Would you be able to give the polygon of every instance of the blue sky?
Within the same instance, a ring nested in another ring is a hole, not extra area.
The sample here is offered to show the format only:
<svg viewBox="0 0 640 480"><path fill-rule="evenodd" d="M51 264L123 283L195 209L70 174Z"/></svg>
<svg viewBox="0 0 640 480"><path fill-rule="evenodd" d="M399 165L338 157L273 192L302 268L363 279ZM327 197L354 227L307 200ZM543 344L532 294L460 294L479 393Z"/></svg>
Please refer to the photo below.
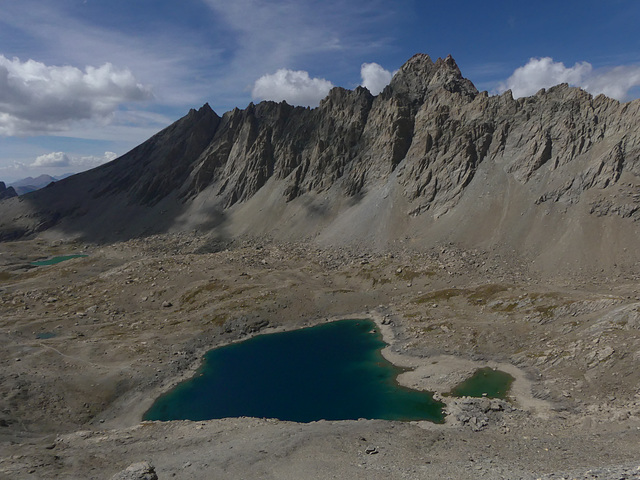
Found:
<svg viewBox="0 0 640 480"><path fill-rule="evenodd" d="M43 173L57 175L89 168L123 154L175 120L208 102L218 114L267 98L314 106L333 85L352 89L363 83L376 94L406 60L419 51L435 58L452 54L464 74L480 89L494 94L510 88L516 96L531 95L540 88L566 81L594 93L604 93L624 101L640 97L640 2L636 0L515 2L511 1L319 0L0 0L0 180L10 181Z"/></svg>

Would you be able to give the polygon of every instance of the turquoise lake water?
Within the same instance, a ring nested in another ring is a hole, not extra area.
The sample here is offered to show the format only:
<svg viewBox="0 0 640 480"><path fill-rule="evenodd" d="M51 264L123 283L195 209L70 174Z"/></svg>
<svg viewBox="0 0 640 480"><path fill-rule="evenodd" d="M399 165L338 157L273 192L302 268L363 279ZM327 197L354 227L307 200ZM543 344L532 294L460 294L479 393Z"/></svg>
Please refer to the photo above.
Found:
<svg viewBox="0 0 640 480"><path fill-rule="evenodd" d="M144 415L144 420L200 420L246 416L303 422L352 419L425 420L440 423L444 421L443 403L435 401L429 393L416 391L399 386L395 380L401 370L382 358L381 351L386 345L372 320L344 320L289 332L261 335L248 340L209 351L205 356L203 365L193 378L180 384L174 389L158 399Z"/></svg>
<svg viewBox="0 0 640 480"><path fill-rule="evenodd" d="M43 333L39 333L36 335L36 339L50 339L56 337L56 334L53 332L41 332Z"/></svg>
<svg viewBox="0 0 640 480"><path fill-rule="evenodd" d="M468 379L456 386L450 393L453 396L460 397L464 396L475 397L480 397L485 396L489 398L505 398L514 379L511 375L505 372L487 367L478 370Z"/></svg>
<svg viewBox="0 0 640 480"><path fill-rule="evenodd" d="M89 256L80 254L78 255L68 255L58 256L45 260L31 262L31 265L38 266L42 266L53 265L68 260L75 258L85 257Z"/></svg>

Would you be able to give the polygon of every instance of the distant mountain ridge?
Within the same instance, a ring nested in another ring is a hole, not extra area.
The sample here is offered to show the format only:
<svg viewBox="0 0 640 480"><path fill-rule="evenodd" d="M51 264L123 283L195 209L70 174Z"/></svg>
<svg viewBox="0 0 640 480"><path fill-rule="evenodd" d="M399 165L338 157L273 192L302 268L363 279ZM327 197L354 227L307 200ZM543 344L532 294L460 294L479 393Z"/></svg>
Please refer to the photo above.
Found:
<svg viewBox="0 0 640 480"><path fill-rule="evenodd" d="M27 177L11 183L10 186L14 188L18 195L22 195L45 187L51 183L62 179L72 175L73 174L67 174L55 177L46 174L42 174L37 177Z"/></svg>
<svg viewBox="0 0 640 480"><path fill-rule="evenodd" d="M0 200L11 198L17 196L15 189L11 186L7 187L4 182L0 182Z"/></svg>
<svg viewBox="0 0 640 480"><path fill-rule="evenodd" d="M479 91L463 76L452 57L432 61L428 55L417 54L401 67L390 83L377 97L361 86L352 91L335 87L316 109L291 106L285 103L265 102L219 116L207 105L190 113L128 153L110 163L55 183L53 187L0 203L0 210L11 211L13 221L0 224L0 238L15 238L51 228L68 234L101 238L129 237L157 232L190 229L219 232L220 236L254 235L306 239L330 243L363 243L380 246L409 237L425 243L448 240L480 245L502 243L539 254L549 247L545 242L563 239L554 248L570 249L571 242L587 242L589 249L607 249L597 225L606 223L622 231L624 239L635 236L640 215L640 100L624 103L600 95L596 97L565 84L538 92L535 96L514 100L510 91L495 97ZM587 226L598 234L584 237Z"/></svg>

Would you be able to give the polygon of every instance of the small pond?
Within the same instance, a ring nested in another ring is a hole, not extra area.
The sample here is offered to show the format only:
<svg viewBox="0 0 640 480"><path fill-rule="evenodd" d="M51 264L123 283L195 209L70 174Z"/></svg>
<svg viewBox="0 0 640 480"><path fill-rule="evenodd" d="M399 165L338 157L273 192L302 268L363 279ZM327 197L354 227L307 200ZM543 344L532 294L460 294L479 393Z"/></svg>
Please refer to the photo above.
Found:
<svg viewBox="0 0 640 480"><path fill-rule="evenodd" d="M487 367L478 370L469 378L452 389L449 395L457 397L461 397L465 396L472 397L481 397L485 396L489 398L505 398L514 379L510 374Z"/></svg>
<svg viewBox="0 0 640 480"><path fill-rule="evenodd" d="M52 332L42 332L37 334L36 335L36 339L50 339L56 337L56 333Z"/></svg>
<svg viewBox="0 0 640 480"><path fill-rule="evenodd" d="M87 257L89 255L79 254L74 255L70 255L56 256L49 259L38 261L31 262L31 265L38 266L44 266L53 265L68 260L75 258Z"/></svg>
<svg viewBox="0 0 640 480"><path fill-rule="evenodd" d="M160 397L144 415L144 420L201 420L241 416L260 417L301 422L356 419L425 420L440 423L444 421L443 403L434 400L430 394L402 387L396 382L396 376L403 371L384 359L380 352L386 345L372 320L344 320L289 332L260 335L245 341L211 350L206 355L202 366L193 378L180 384L171 391Z"/></svg>

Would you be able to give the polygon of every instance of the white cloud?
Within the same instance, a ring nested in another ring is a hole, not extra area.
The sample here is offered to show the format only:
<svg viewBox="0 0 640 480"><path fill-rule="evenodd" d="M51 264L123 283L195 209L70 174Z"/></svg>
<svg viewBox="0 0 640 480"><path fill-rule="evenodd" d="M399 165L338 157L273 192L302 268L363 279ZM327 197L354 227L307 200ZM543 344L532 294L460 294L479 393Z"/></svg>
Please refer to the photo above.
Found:
<svg viewBox="0 0 640 480"><path fill-rule="evenodd" d="M596 94L602 93L610 97L620 100L629 100L629 90L640 85L640 66L619 66L612 69L598 72L585 81L584 88L591 93Z"/></svg>
<svg viewBox="0 0 640 480"><path fill-rule="evenodd" d="M63 152L53 152L47 154L41 155L36 158L35 162L30 165L30 166L35 168L40 167L65 167L70 165L70 160L68 156Z"/></svg>
<svg viewBox="0 0 640 480"><path fill-rule="evenodd" d="M374 95L378 95L390 82L394 74L394 73L385 69L377 63L363 63L361 67L361 75L362 81L361 85L365 87Z"/></svg>
<svg viewBox="0 0 640 480"><path fill-rule="evenodd" d="M35 161L31 161L27 158L20 160L11 160L0 163L0 180L8 184L29 176L37 176L43 174L48 174L53 176L72 173L78 173L101 165L115 159L118 155L113 152L106 152L101 155L86 155L70 154L63 152L52 152L35 157Z"/></svg>
<svg viewBox="0 0 640 480"><path fill-rule="evenodd" d="M107 151L103 155L97 156L72 156L71 163L73 166L80 167L83 169L88 168L92 168L98 166L116 159L118 156L115 152L111 152Z"/></svg>
<svg viewBox="0 0 640 480"><path fill-rule="evenodd" d="M293 105L312 106L317 106L321 100L325 97L333 86L331 82L327 80L319 78L311 78L308 72L304 71L295 71L284 69L280 69L274 74L268 74L261 77L255 82L252 92L253 98L257 100L267 100L280 101L284 100Z"/></svg>
<svg viewBox="0 0 640 480"><path fill-rule="evenodd" d="M228 53L230 60L224 69L224 78L214 79L217 92L234 92L237 107L244 100L238 93L238 85L247 86L248 91L252 90L255 79L267 72L273 72L280 68L287 68L291 70L317 70L321 68L328 75L343 71L350 65L359 64L361 56L383 51L391 39L381 34L393 16L394 11L402 9L401 2L392 5L382 0L355 0L348 2L340 0L271 0L205 0L224 27L225 31L231 31L232 42L225 43L231 47ZM350 84L353 80L340 79L345 84Z"/></svg>
<svg viewBox="0 0 640 480"><path fill-rule="evenodd" d="M620 66L610 69L594 69L589 62L580 62L571 67L567 67L561 62L555 62L549 57L542 58L531 58L527 64L516 69L512 75L503 83L499 84L498 91L502 92L511 89L515 98L533 95L542 88L548 88L561 83L567 83L573 86L580 87L592 94L596 95L602 93L610 97L620 100L626 100L630 89L640 85L640 66Z"/></svg>
<svg viewBox="0 0 640 480"><path fill-rule="evenodd" d="M151 98L150 90L136 81L132 73L126 69L118 69L108 62L99 67L87 66L84 71L72 66L49 66L33 60L22 61L17 58L9 59L0 54L0 134L5 136L64 131L72 121L90 119L106 121L122 103L147 100Z"/></svg>
<svg viewBox="0 0 640 480"><path fill-rule="evenodd" d="M34 162L27 167L33 168L41 168L48 167L52 168L71 167L77 170L78 168L83 169L92 168L113 160L117 158L117 154L113 152L106 152L101 156L85 156L69 155L63 152L53 152L38 156Z"/></svg>
<svg viewBox="0 0 640 480"><path fill-rule="evenodd" d="M178 114L211 98L211 71L222 73L221 55L226 51L222 42L210 37L213 33L195 29L189 24L162 13L163 8L149 14L147 28L137 28L135 24L113 24L94 14L79 15L74 2L43 2L39 0L22 0L18 2L3 2L0 20L0 45L4 45L5 51L24 59L37 52L37 59L48 65L102 65L106 63L127 67L140 83L153 85L155 103L180 108ZM3 30L4 23L10 27Z"/></svg>

